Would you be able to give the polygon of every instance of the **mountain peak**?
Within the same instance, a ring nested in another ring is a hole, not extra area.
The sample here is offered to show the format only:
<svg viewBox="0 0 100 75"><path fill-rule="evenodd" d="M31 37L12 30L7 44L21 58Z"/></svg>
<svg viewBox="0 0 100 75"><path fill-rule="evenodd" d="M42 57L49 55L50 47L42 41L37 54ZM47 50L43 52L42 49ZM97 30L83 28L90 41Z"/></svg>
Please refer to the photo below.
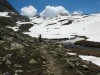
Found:
<svg viewBox="0 0 100 75"><path fill-rule="evenodd" d="M0 12L5 12L3 11L10 12L14 12L18 14L18 13L7 0L0 0Z"/></svg>

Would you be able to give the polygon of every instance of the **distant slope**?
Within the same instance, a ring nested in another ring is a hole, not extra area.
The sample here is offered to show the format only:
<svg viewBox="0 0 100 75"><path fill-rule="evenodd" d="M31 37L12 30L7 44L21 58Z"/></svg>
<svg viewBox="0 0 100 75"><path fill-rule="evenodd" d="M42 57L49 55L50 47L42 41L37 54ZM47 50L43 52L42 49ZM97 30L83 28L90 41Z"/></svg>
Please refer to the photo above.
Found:
<svg viewBox="0 0 100 75"><path fill-rule="evenodd" d="M40 17L40 18L35 17L31 18L31 19L34 24L34 26L28 30L30 30L31 31L24 34L28 34L33 37L38 37L39 34L41 34L43 38L55 39L64 38L69 38L74 37L70 35L77 35L84 36L88 37L88 40L91 41L95 41L99 42L98 41L100 42L100 31L99 33L100 27L100 13L96 14L86 15L73 15L75 16L71 15L65 16L59 15L55 17L51 18L44 18Z"/></svg>

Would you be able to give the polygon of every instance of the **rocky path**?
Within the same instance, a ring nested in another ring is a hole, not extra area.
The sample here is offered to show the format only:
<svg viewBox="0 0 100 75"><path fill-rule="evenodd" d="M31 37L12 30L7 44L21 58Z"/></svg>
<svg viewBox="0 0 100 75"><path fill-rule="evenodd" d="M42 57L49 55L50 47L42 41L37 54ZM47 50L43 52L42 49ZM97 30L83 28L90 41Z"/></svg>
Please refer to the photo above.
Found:
<svg viewBox="0 0 100 75"><path fill-rule="evenodd" d="M45 48L48 46L46 45L42 46L38 49L40 49L40 53L42 54L44 59L45 59L47 60L43 62L47 68L46 67L46 71L47 75L63 75L62 72L62 71L61 67L57 64L56 63L57 60L52 57L54 56L51 56Z"/></svg>
<svg viewBox="0 0 100 75"><path fill-rule="evenodd" d="M1 34L6 34L5 37L1 38L0 43L0 75L99 75L100 73L100 66L99 68L95 65L94 65L90 62L80 59L78 55L73 55L67 54L67 52L71 52L79 54L84 54L88 53L92 55L94 54L98 55L100 55L100 52L95 51L97 52L94 53L94 51L86 52L89 50L84 50L84 52L81 48L81 50L76 49L70 49L67 47L65 48L59 41L51 40L44 40L41 42L36 38L34 38L34 39L26 35L21 35L23 34L16 33L11 30L7 29L1 29L1 31L4 30L8 30L6 31L5 31ZM8 33L7 33L8 31L10 32Z"/></svg>
<svg viewBox="0 0 100 75"><path fill-rule="evenodd" d="M42 44L38 46L39 50L41 54L45 60L44 63L43 61L45 68L46 66L45 70L44 75L77 75L77 74L74 69L72 70L67 69L67 67L65 70L65 65L64 67L65 63L63 63L61 59L62 59L62 57L59 59L61 53L60 53L59 49L55 49L57 48L53 49L51 45L51 47L46 44ZM63 49L62 53L64 51ZM69 66L71 65L69 64L68 64ZM51 49L50 50L50 48L51 48ZM61 50L61 49L60 48L60 50ZM57 57L54 57L55 56ZM69 61L69 63L70 63L70 62Z"/></svg>
<svg viewBox="0 0 100 75"><path fill-rule="evenodd" d="M98 70L97 68L93 66L89 67L87 66L93 65L88 63L90 62L83 61L77 56L79 55L65 55L67 54L65 53L70 51L71 52L72 50L64 48L64 47L61 46L63 45L57 45L59 44L56 45L55 43L47 44L46 42L46 44L42 42L39 46L38 44L38 47L39 51L44 59L43 63L44 65L42 66L46 68L44 68L44 73L40 75L86 75L90 74L93 75L97 75L96 72L98 73L99 68Z"/></svg>

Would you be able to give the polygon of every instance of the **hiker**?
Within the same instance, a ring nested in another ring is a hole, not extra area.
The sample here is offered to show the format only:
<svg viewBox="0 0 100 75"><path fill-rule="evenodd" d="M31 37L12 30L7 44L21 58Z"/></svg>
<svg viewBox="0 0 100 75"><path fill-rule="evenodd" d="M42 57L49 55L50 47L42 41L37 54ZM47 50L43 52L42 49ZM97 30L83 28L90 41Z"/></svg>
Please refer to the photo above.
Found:
<svg viewBox="0 0 100 75"><path fill-rule="evenodd" d="M41 33L38 38L41 43L41 36L42 38Z"/></svg>

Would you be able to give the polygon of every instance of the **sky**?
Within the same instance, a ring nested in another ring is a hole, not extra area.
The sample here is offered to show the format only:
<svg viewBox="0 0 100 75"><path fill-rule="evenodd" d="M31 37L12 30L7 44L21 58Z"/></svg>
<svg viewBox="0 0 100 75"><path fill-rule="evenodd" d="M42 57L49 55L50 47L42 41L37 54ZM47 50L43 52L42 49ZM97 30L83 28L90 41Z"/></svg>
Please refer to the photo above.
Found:
<svg viewBox="0 0 100 75"><path fill-rule="evenodd" d="M21 8L25 7L26 6L27 7L31 5L32 6L35 8L37 13L39 13L44 12L42 11L46 8L45 7L50 5L51 6L61 6L65 8L65 9L71 13L75 11L81 11L85 14L89 14L96 13L100 12L100 0L8 0L11 5L20 13L21 13Z"/></svg>

